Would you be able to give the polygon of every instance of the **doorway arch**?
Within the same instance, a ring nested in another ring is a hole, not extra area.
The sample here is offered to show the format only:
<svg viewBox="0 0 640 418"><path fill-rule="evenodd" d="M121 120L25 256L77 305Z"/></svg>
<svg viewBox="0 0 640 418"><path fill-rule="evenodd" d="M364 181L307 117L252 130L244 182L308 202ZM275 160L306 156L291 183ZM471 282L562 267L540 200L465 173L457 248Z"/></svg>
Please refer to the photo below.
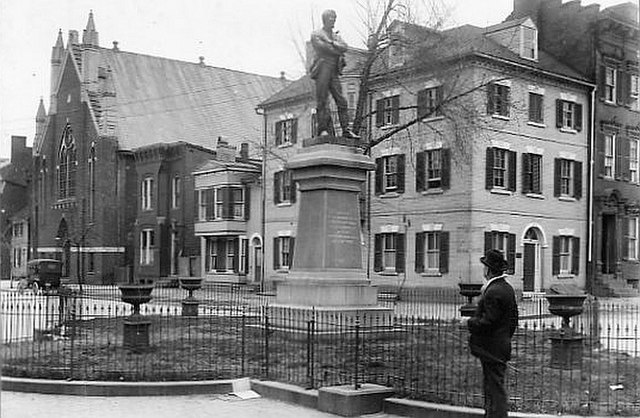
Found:
<svg viewBox="0 0 640 418"><path fill-rule="evenodd" d="M525 231L522 239L523 247L523 292L540 292L543 286L542 279L542 266L544 241L544 236L541 230L538 226L529 226Z"/></svg>

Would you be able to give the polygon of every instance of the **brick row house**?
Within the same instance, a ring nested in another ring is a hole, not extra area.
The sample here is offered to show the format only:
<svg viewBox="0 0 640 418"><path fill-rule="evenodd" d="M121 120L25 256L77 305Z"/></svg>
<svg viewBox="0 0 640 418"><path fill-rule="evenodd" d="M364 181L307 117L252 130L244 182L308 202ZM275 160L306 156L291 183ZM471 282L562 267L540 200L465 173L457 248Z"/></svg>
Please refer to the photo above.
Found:
<svg viewBox="0 0 640 418"><path fill-rule="evenodd" d="M242 142L261 143L262 118L255 113L255 106L288 84L283 78L263 76L205 65L203 58L193 63L123 51L115 41L112 48L101 48L92 13L80 41L77 31L69 31L66 48L60 31L51 56L51 93L48 115L41 103L36 120L36 136L34 140L33 245L35 256L60 258L63 262L63 274L73 280L85 280L90 283L106 283L129 280L133 277L158 279L179 275L200 275L200 242L195 236L194 225L197 214L192 170L214 157L217 138L222 137L237 147Z"/></svg>
<svg viewBox="0 0 640 418"><path fill-rule="evenodd" d="M563 3L559 0L515 0L512 17L530 16L539 26L540 46L568 65L579 71L597 87L593 97L593 133L591 147L594 165L590 180L593 188L593 207L589 214L590 230L593 238L588 260L590 290L597 295L637 295L640 278L640 184L639 164L640 158L640 67L640 28L638 20L638 3L629 2L602 9L596 4L583 6L578 2Z"/></svg>
<svg viewBox="0 0 640 418"><path fill-rule="evenodd" d="M389 36L400 39L378 65L370 87L369 140L389 136L369 150L377 168L369 177L363 244L367 256L366 268L373 283L382 287L413 286L455 287L459 281L481 281L482 269L477 259L489 248L498 248L507 255L516 286L527 292L538 292L555 283L569 283L584 287L587 232L587 179L589 94L594 87L583 76L537 48L537 29L531 19L518 19L488 28L465 26L441 32L395 22ZM266 238L274 243L267 279L281 280L290 264L294 241L296 208L294 187L284 167L287 158L313 133L311 85L304 77L263 104L268 129L267 143L279 153L266 158ZM282 137L283 125L296 127L288 142Z"/></svg>

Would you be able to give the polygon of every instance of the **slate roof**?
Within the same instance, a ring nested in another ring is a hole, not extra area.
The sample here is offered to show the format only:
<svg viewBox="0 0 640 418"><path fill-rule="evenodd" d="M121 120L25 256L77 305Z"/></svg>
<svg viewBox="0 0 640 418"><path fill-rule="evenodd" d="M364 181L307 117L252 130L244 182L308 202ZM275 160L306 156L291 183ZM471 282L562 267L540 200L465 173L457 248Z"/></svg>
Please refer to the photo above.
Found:
<svg viewBox="0 0 640 418"><path fill-rule="evenodd" d="M522 18L485 28L469 25L465 25L438 32L422 26L400 22L394 22L395 26L404 24L411 39L423 39L425 47L432 46L428 53L431 60L444 60L476 55L507 61L533 69L571 78L585 82L590 81L579 73L556 59L551 55L539 49L537 61L529 60L521 57L487 36L487 30L494 31L523 23L527 18ZM313 81L305 75L262 103L260 107L266 107L277 102L296 99L312 94L314 86ZM386 71L384 66L379 62L374 67L374 72L381 76ZM418 54L417 60L424 59L424 55Z"/></svg>
<svg viewBox="0 0 640 418"><path fill-rule="evenodd" d="M90 55L87 59L96 60L96 66L111 69L110 85L115 91L114 105L98 102L90 104L95 107L102 106L115 109L116 133L120 149L129 150L150 144L182 141L210 148L215 148L216 139L220 136L233 143L261 139L262 117L255 112L256 106L291 82L282 79L193 63L105 48L96 48L97 54Z"/></svg>
<svg viewBox="0 0 640 418"><path fill-rule="evenodd" d="M210 160L201 164L194 169L192 173L197 175L198 174L222 169L234 171L235 170L249 171L260 172L260 162L251 163L253 162L234 161L236 162L228 162L216 160Z"/></svg>

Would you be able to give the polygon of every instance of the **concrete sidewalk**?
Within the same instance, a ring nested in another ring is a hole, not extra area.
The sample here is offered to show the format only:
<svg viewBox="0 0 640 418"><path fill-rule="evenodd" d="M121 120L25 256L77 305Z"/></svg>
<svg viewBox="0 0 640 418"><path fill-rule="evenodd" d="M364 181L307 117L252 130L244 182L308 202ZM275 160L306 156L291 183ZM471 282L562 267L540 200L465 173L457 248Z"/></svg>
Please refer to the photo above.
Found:
<svg viewBox="0 0 640 418"><path fill-rule="evenodd" d="M159 396L147 397L92 397L38 394L3 391L0 395L0 417L5 418L114 418L235 418L335 418L336 415L265 398L242 400L234 396L224 395ZM364 415L369 418L393 418L397 416L383 413Z"/></svg>

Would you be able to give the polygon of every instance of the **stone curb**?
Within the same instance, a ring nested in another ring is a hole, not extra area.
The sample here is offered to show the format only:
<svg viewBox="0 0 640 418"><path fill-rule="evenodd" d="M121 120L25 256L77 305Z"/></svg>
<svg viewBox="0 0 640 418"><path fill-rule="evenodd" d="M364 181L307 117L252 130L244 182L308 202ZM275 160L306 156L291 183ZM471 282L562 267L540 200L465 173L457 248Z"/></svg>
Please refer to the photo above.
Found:
<svg viewBox="0 0 640 418"><path fill-rule="evenodd" d="M83 396L181 396L203 394L227 394L234 392L234 383L240 379L209 381L145 382L111 382L52 380L8 377L2 376L1 381L1 389L7 391L48 394ZM484 414L483 409L448 405L403 399L387 398L383 404L383 411L388 414L420 418L481 418ZM251 380L251 389L264 397L298 405L312 409L318 409L319 391L314 389L307 390L294 385L271 381ZM559 415L532 414L515 412L510 412L508 417L521 418L554 418ZM575 415L561 415L565 418L582 418ZM590 416L590 418L611 418L605 417Z"/></svg>

